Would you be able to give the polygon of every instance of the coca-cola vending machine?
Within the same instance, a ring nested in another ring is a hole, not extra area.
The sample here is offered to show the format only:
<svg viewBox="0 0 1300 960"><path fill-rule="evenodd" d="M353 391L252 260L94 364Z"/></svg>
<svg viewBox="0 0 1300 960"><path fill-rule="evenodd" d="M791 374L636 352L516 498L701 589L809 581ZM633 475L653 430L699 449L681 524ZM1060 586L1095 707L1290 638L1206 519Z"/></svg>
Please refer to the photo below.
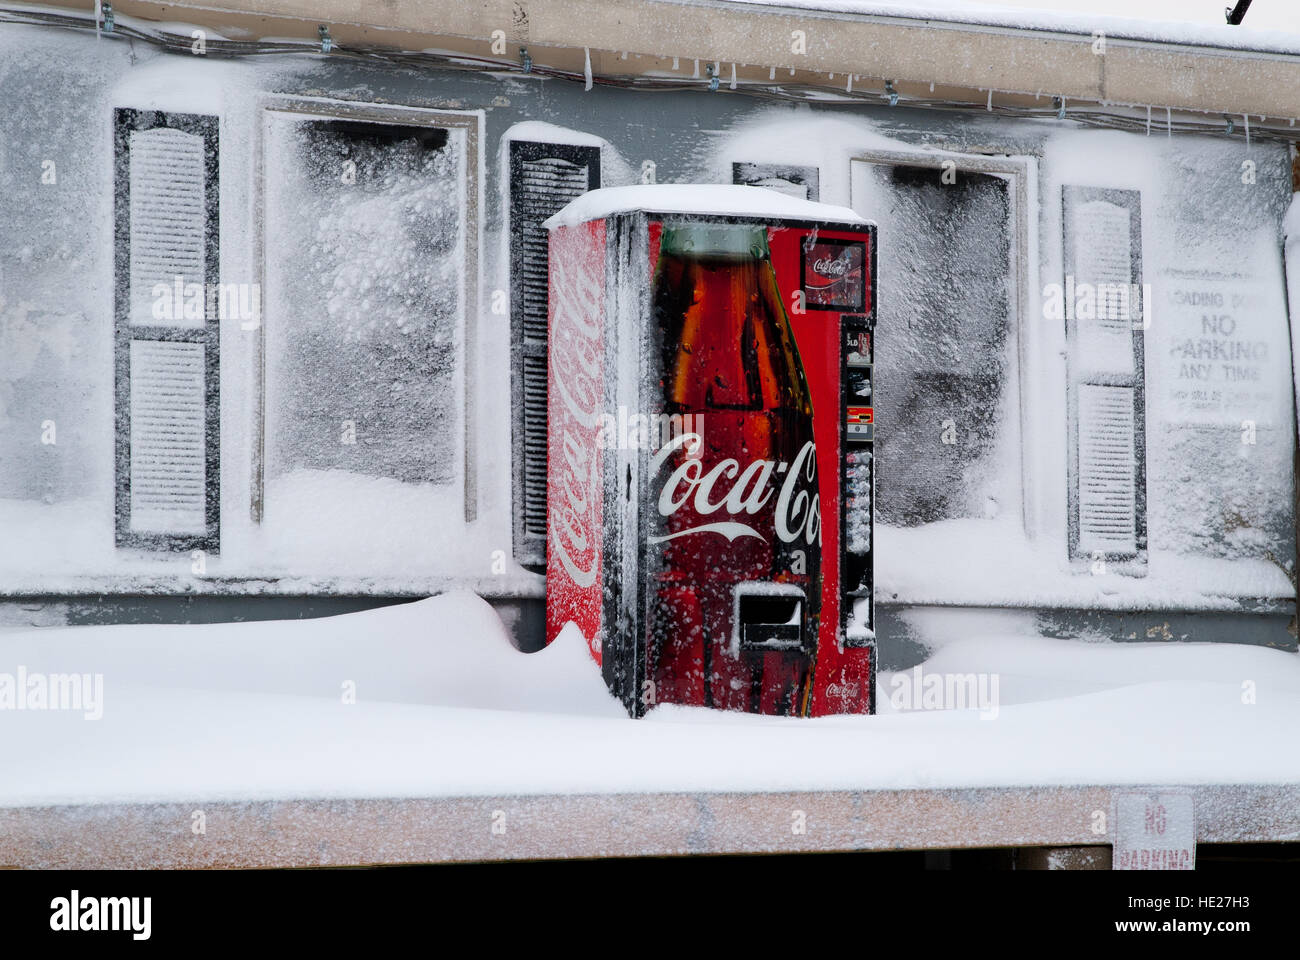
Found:
<svg viewBox="0 0 1300 960"><path fill-rule="evenodd" d="M757 187L665 185L600 189L580 197L546 223L550 231L548 443L547 642L572 621L580 629L611 690L635 717L661 702L798 716L874 712L875 637L872 598L873 413L872 374L875 306L875 227L848 209L800 200Z"/></svg>

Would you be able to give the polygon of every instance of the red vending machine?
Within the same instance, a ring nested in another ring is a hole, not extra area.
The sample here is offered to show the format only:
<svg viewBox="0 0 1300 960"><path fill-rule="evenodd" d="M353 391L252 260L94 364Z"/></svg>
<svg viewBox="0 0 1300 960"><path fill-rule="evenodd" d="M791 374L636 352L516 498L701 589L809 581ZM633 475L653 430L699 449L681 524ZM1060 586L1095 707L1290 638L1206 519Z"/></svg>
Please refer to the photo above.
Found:
<svg viewBox="0 0 1300 960"><path fill-rule="evenodd" d="M851 211L748 186L663 185L599 189L579 198L546 223L550 231L548 453L547 642L572 621L581 631L610 688L635 717L661 702L797 716L874 712L875 635L872 596L873 415L872 374L875 303L875 227Z"/></svg>

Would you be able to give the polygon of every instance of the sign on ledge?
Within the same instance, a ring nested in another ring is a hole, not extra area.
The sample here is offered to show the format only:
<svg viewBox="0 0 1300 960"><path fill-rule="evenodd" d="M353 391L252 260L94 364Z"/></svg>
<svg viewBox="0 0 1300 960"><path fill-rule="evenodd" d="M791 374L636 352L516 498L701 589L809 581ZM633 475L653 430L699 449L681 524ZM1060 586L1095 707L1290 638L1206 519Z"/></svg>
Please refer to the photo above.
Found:
<svg viewBox="0 0 1300 960"><path fill-rule="evenodd" d="M1193 801L1190 793L1162 791L1153 793L1137 792L1116 794L1115 835L1112 866L1117 870L1192 870L1195 864L1195 829Z"/></svg>

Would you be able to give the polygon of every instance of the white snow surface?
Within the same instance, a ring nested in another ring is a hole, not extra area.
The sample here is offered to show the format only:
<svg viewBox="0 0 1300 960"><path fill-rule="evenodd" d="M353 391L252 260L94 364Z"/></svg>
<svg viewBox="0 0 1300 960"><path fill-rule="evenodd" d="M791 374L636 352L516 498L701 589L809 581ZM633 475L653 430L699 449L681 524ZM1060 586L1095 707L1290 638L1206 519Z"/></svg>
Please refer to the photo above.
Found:
<svg viewBox="0 0 1300 960"><path fill-rule="evenodd" d="M601 188L579 196L543 224L549 229L577 224L619 213L640 210L669 214L739 216L760 218L829 221L860 227L868 222L849 208L800 199L766 188L744 185L720 184L653 184Z"/></svg>
<svg viewBox="0 0 1300 960"><path fill-rule="evenodd" d="M911 673L880 676L881 715L800 720L661 706L644 721L630 721L609 694L572 624L545 652L516 653L494 611L480 598L463 593L328 619L219 625L74 627L0 632L0 671L103 673L103 717L92 721L75 711L0 710L0 806L123 802L689 791L751 791L1089 784L1283 783L1300 781L1294 733L1300 723L1300 656L1251 646L1166 643L1107 644L1042 638L1015 620L935 620L951 632L921 671L993 674L999 679L997 716L977 710L894 710L889 696ZM355 683L356 703L345 704L340 691L347 680Z"/></svg>

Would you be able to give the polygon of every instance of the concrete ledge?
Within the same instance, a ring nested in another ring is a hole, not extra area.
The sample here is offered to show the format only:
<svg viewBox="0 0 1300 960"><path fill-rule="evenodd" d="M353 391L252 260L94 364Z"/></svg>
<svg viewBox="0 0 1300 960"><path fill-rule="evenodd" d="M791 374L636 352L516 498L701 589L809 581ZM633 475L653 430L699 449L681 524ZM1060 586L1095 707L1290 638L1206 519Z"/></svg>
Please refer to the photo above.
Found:
<svg viewBox="0 0 1300 960"><path fill-rule="evenodd" d="M811 852L1030 846L1094 846L1110 838L1093 834L1094 810L1111 811L1113 793L1141 787L1083 786L735 794L721 793L250 801L0 808L0 868L220 868L303 867L469 861L777 852ZM1193 786L1198 842L1232 843L1300 841L1300 784L1240 786ZM202 812L204 833L195 834L196 812Z"/></svg>

